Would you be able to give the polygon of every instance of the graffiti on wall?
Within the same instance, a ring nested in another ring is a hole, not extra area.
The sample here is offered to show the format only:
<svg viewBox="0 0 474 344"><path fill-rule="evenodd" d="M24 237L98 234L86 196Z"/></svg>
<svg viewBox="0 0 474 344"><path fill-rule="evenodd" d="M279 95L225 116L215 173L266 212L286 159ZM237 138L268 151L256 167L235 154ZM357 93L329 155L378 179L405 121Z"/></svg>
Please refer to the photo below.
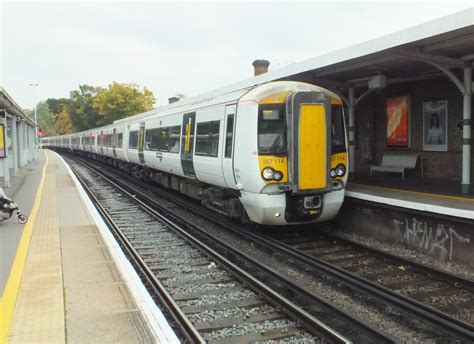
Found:
<svg viewBox="0 0 474 344"><path fill-rule="evenodd" d="M412 219L406 218L404 220L394 219L392 220L399 234L399 239L402 244L413 245L426 252L433 255L439 255L440 258L452 260L453 252L456 246L460 244L463 245L470 243L470 238L461 235L453 228L440 223L433 225L429 225L427 221L419 220L414 217Z"/></svg>

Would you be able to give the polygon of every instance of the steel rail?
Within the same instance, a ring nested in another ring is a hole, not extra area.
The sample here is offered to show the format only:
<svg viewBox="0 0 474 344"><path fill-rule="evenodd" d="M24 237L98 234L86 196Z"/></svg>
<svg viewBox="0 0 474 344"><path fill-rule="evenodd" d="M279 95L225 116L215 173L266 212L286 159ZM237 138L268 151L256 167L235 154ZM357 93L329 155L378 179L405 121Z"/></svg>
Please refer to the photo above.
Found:
<svg viewBox="0 0 474 344"><path fill-rule="evenodd" d="M198 214L230 230L239 235L246 234L247 238L258 243L264 242L276 250L280 250L305 263L321 269L339 279L356 286L360 290L371 293L375 295L382 300L388 301L401 309L406 310L430 323L435 323L449 333L456 335L460 335L466 340L474 342L474 326L420 302L395 292L385 287L375 283L365 278L354 274L341 268L310 255L294 249L290 246L268 237L257 234L228 221L217 218L215 213L211 214L205 209L179 197L173 197L172 201L192 209ZM433 270L433 273L440 274L445 274L443 281L449 280L450 274L424 266L421 266L426 270ZM456 282L472 286L472 282L461 277L456 276ZM407 264L418 265L410 261L406 260ZM386 254L384 254L392 259L393 256ZM133 180L139 185L140 181ZM170 198L169 192L167 193L168 200ZM159 192L164 193L161 189Z"/></svg>
<svg viewBox="0 0 474 344"><path fill-rule="evenodd" d="M297 250L288 245L274 239L258 234L247 229L225 220L219 219L209 213L204 213L202 208L176 197L176 201L188 207L193 207L195 211L213 222L225 227L238 235L245 235L248 239L260 244L265 242L265 245L284 252L289 255L307 264L314 266L315 268L322 269L327 273L347 283L352 284L360 290L376 295L379 299L388 301L403 310L408 310L413 314L421 318L430 323L435 323L449 333L460 336L470 342L474 342L474 326L415 300L395 292L389 289L334 265L312 256ZM460 278L459 281L465 283L464 279Z"/></svg>
<svg viewBox="0 0 474 344"><path fill-rule="evenodd" d="M187 241L198 247L208 255L226 267L240 280L252 287L258 293L266 295L267 300L276 306L281 307L289 313L292 318L305 325L305 328L317 336L323 336L335 343L350 343L352 342L304 310L297 306L292 302L270 288L259 280L248 273L211 248L206 244L201 242L190 234L182 227L158 212L152 207L138 198L136 190L128 191L129 187L125 184L113 178L106 176L95 168L80 160L78 160L99 175L109 183L131 198L145 209L151 214L164 222L183 237ZM141 195L163 211L169 212L147 196ZM134 249L130 247L134 252L134 255L138 255ZM195 226L194 224L186 223L190 226ZM170 214L173 218L176 215ZM124 237L123 233L119 234Z"/></svg>
<svg viewBox="0 0 474 344"><path fill-rule="evenodd" d="M282 283L290 285L293 291L297 291L305 297L313 299L328 308L333 312L337 313L339 317L343 317L354 325L367 332L380 343L382 342L389 343L395 343L397 340L383 331L371 325L364 322L338 306L316 295L297 285L283 277L271 268L257 261L251 257L237 250L223 241L214 237L210 237L207 233L188 220L184 219L180 219L175 215L170 213L170 211L158 203L154 199L147 195L141 194L141 196L148 201L142 204L151 211L154 211L147 203L150 203L162 211L170 214L173 218L186 224L186 226L191 227L197 230L203 235L216 242L227 250L232 252L236 255L240 255L246 260L263 270L265 270L276 279L279 279ZM140 193L129 186L130 180L125 182L121 181L117 178L109 176L105 178L122 189L128 189L131 196L138 200L136 196ZM103 175L102 172L97 171L97 168L90 166L88 162L82 162L97 173ZM189 207L188 202L182 201L178 197L172 202L182 202L185 206ZM218 223L228 227L230 224L223 222ZM149 185L141 185L149 191ZM201 208L198 214L203 215L203 209ZM211 218L213 222L218 222L215 218ZM196 212L198 207L194 205ZM171 196L167 194L168 199ZM136 180L132 181L137 184ZM209 216L209 213L204 216ZM159 215L160 219L163 216Z"/></svg>
<svg viewBox="0 0 474 344"><path fill-rule="evenodd" d="M421 263L409 260L409 259L380 250L362 243L359 243L346 238L337 236L329 233L324 233L322 235L332 240L336 240L344 244L356 246L354 247L362 252L367 251L381 258L386 258L401 264L414 267L414 271L418 271L422 273L427 274L430 276L436 276L439 280L457 287L461 286L469 291L474 292L474 281L455 274L451 273L432 267L427 266Z"/></svg>
<svg viewBox="0 0 474 344"><path fill-rule="evenodd" d="M152 288L154 294L158 296L161 304L165 305L175 324L179 326L180 333L185 337L185 342L192 343L206 343L206 342L192 324L164 287L144 261L104 208L91 189L87 185L83 179L74 171L73 172L104 220L115 236L122 243L122 247L127 251L128 255L134 264L139 270L142 276L146 278L148 286Z"/></svg>
<svg viewBox="0 0 474 344"><path fill-rule="evenodd" d="M447 332L462 337L465 341L474 342L474 327L471 325L438 310L428 306L420 302L397 293L385 287L375 283L363 277L354 274L344 269L295 249L288 245L271 238L248 232L245 233L254 239L265 243L265 245L281 251L288 255L316 268L321 269L335 277L346 282L354 285L359 289L373 294L382 300L385 300L396 306L413 314L431 323L435 323Z"/></svg>

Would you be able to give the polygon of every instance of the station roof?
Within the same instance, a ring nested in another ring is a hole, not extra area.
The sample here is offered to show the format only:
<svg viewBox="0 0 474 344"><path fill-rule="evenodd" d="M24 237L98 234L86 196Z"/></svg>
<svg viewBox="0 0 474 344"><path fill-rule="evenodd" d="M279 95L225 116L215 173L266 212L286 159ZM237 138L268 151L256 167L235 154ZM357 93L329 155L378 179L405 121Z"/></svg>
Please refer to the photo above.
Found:
<svg viewBox="0 0 474 344"><path fill-rule="evenodd" d="M9 114L12 114L21 118L25 120L30 126L35 127L35 123L13 99L6 91L1 85L0 88L0 109L6 109Z"/></svg>
<svg viewBox="0 0 474 344"><path fill-rule="evenodd" d="M280 69L271 71L203 94L160 107L144 113L133 116L134 119L147 117L169 109L179 108L220 97L272 81L280 80L303 81L323 86L337 93L344 98L343 92L350 87L361 88L368 88L368 81L378 74L385 75L387 84L446 77L443 69L450 71L463 68L474 59L474 7L469 9L374 39L300 62ZM115 121L114 123L129 121L130 117Z"/></svg>
<svg viewBox="0 0 474 344"><path fill-rule="evenodd" d="M445 76L437 66L450 71L463 68L474 59L474 7L453 14L371 40L345 48L254 77L202 95L196 98L209 97L217 93L224 93L275 80L295 80L315 83L332 89L344 90L350 86L359 87L367 87L367 81L372 77L380 73L387 77L387 84L441 77Z"/></svg>

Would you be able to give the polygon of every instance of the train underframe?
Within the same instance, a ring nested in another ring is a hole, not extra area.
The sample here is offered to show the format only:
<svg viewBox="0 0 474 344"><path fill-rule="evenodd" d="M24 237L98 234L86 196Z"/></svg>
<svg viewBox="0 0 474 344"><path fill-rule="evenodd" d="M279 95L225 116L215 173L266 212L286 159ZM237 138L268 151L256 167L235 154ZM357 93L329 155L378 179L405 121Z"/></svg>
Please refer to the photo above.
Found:
<svg viewBox="0 0 474 344"><path fill-rule="evenodd" d="M165 188L179 192L201 202L204 207L211 209L221 214L234 219L238 219L244 223L250 222L249 218L244 207L239 199L241 193L237 190L227 189L203 183L195 180L184 178L164 172L149 168L145 166L108 157L89 152L68 149L66 151L100 161L129 174L138 179L158 184Z"/></svg>
<svg viewBox="0 0 474 344"><path fill-rule="evenodd" d="M138 179L158 184L167 189L171 189L201 202L203 206L230 218L239 220L243 223L263 223L271 225L282 225L313 222L328 218L328 213L333 213L333 208L337 208L336 213L339 209L338 203L342 204L342 200L333 192L317 196L320 200L320 206L315 213L310 209L305 209L304 202L305 197L301 195L292 195L284 193L278 195L252 194L251 200L246 195L247 193L242 193L238 190L228 189L211 185L194 180L181 177L146 167L141 165L120 160L90 152L67 149L58 149L96 160L127 173ZM240 199L245 201L250 214L246 210ZM253 202L259 211L252 208ZM326 204L326 215L323 210Z"/></svg>

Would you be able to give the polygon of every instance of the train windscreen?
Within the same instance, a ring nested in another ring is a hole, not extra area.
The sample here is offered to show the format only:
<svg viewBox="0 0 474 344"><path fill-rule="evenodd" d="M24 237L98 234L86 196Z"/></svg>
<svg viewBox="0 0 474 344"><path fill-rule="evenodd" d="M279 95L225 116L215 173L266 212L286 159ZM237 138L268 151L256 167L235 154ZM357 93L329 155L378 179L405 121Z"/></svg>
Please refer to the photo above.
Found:
<svg viewBox="0 0 474 344"><path fill-rule="evenodd" d="M285 106L278 104L261 106L259 110L258 125L258 147L259 155L268 155L285 156L287 153L286 126L285 125Z"/></svg>

